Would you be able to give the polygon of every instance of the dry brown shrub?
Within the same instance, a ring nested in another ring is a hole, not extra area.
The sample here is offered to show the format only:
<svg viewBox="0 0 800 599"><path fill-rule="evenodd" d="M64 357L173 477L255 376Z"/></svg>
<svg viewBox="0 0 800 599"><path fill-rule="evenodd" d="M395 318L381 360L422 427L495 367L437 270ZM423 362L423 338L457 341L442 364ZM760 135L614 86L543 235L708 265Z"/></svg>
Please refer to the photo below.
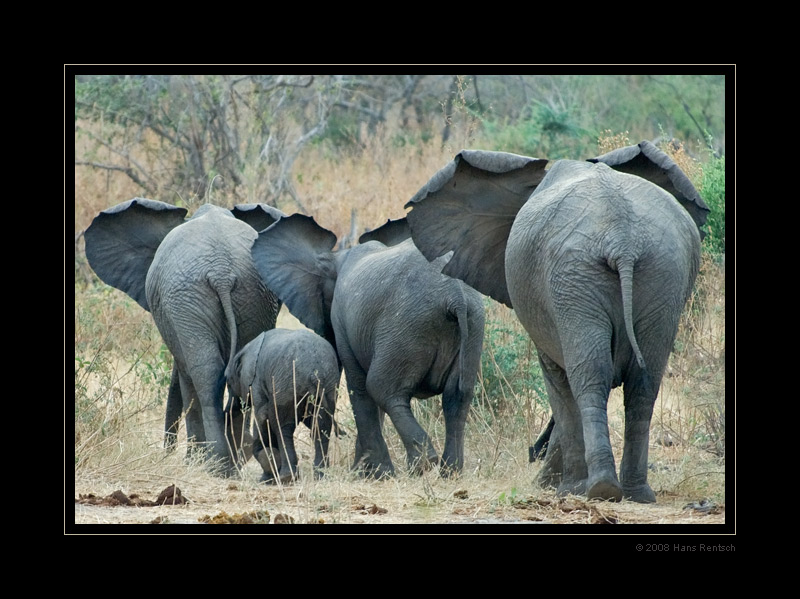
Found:
<svg viewBox="0 0 800 599"><path fill-rule="evenodd" d="M628 131L614 134L612 130L606 129L598 138L598 146L600 154L604 154L616 149L631 145Z"/></svg>

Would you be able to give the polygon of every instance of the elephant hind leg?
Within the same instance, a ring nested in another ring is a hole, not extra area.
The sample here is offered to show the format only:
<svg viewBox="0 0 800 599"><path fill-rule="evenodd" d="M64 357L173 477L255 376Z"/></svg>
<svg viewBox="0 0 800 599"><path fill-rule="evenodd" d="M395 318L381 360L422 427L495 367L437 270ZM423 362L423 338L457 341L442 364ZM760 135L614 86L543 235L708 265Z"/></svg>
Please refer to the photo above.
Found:
<svg viewBox="0 0 800 599"><path fill-rule="evenodd" d="M385 409L403 442L407 456L407 465L411 473L418 475L439 464L439 458L430 438L414 417L410 405L411 398L409 394L402 394L385 399Z"/></svg>
<svg viewBox="0 0 800 599"><path fill-rule="evenodd" d="M353 412L355 418L357 433L355 444L355 454L352 469L369 478L380 478L394 476L395 470L382 431L384 414L367 391L367 376L346 343L337 342L337 348L341 362L344 368Z"/></svg>
<svg viewBox="0 0 800 599"><path fill-rule="evenodd" d="M555 422L551 443L540 477L541 482L558 477L557 467L561 465L561 480L558 486L558 494L585 494L589 499L622 500L622 488L618 479L608 433L607 402L611 386L609 374L611 370L610 357L600 350L578 361L569 369L568 373L546 355L540 354L540 359Z"/></svg>
<svg viewBox="0 0 800 599"><path fill-rule="evenodd" d="M366 392L350 387L350 398L356 422L357 434L355 445L355 455L352 469L361 473L365 477L377 479L394 476L395 470L382 431L384 414ZM348 386L351 381L348 377Z"/></svg>
<svg viewBox="0 0 800 599"><path fill-rule="evenodd" d="M648 463L649 430L657 388L653 389L651 382L645 376L637 380L626 382L624 388L625 418L624 448L620 471L620 476L625 498L641 503L652 503L656 502L655 494L647 482Z"/></svg>
<svg viewBox="0 0 800 599"><path fill-rule="evenodd" d="M553 415L554 425L544 462L538 476L538 483L544 487L556 487L559 495L570 493L583 494L588 476L584 453L583 431L579 412L564 370L544 353L539 352L539 360Z"/></svg>
<svg viewBox="0 0 800 599"><path fill-rule="evenodd" d="M204 443L206 439L202 416L202 411L197 400L195 389L190 378L183 371L179 370L178 373L181 399L183 411L186 419L187 438L189 443L189 451L194 452Z"/></svg>
<svg viewBox="0 0 800 599"><path fill-rule="evenodd" d="M440 467L441 476L450 476L461 472L464 464L464 444L465 426L473 394L472 388L460 390L458 371L449 378L442 397L442 405L446 436Z"/></svg>
<svg viewBox="0 0 800 599"><path fill-rule="evenodd" d="M253 440L248 425L251 413L249 407L243 408L241 399L233 396L229 398L229 404L225 409L225 432L231 450L235 456L237 466L241 468L249 459L253 454Z"/></svg>
<svg viewBox="0 0 800 599"><path fill-rule="evenodd" d="M278 444L277 438L272 434L272 430L268 422L257 417L253 447L253 456L260 465L263 473L259 481L269 484L276 484L276 477L281 469L281 453Z"/></svg>
<svg viewBox="0 0 800 599"><path fill-rule="evenodd" d="M592 393L583 393L580 400L584 432L586 462L588 471L588 478L586 488L586 495L588 499L597 499L619 501L623 498L622 488L616 473L616 468L610 442L608 431L607 411L606 407L608 394L600 391Z"/></svg>
<svg viewBox="0 0 800 599"><path fill-rule="evenodd" d="M216 474L225 477L237 475L238 471L235 466L233 453L225 428L224 395L225 390L224 363L217 355L212 363L205 363L195 367L189 366L190 377L195 390L205 436L206 447L210 458L217 463L214 469Z"/></svg>
<svg viewBox="0 0 800 599"><path fill-rule="evenodd" d="M333 416L335 409L335 387L334 390L322 390L321 396L311 408L311 413L303 421L310 431L315 446L314 467L314 478L322 478L324 470L328 465L328 452L329 442L334 429ZM326 401L333 396L333 402ZM332 402L334 407L330 407Z"/></svg>
<svg viewBox="0 0 800 599"><path fill-rule="evenodd" d="M164 432L164 447L169 452L173 451L177 442L177 438L183 411L183 401L181 392L180 375L176 364L174 362L166 405L165 423Z"/></svg>

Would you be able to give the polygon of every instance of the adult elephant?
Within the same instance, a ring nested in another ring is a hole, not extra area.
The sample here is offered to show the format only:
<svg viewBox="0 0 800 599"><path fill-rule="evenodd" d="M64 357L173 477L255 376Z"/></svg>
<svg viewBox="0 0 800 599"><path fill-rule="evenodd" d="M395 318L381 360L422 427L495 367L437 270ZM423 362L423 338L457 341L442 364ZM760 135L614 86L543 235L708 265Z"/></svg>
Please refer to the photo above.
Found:
<svg viewBox="0 0 800 599"><path fill-rule="evenodd" d="M699 266L701 237L698 230L708 211L695 189L671 159L647 141L586 162L559 160L546 171L547 161L499 152L464 151L432 178L406 205L412 209L407 217L415 243L430 260L454 250L444 273L461 279L514 310L537 348L555 422L539 482L558 487L558 492L584 494L591 498L655 502L655 496L647 482L649 426L658 389L678 328L680 314L690 294ZM619 479L611 449L606 410L610 388L624 384L625 425L624 446ZM648 176L655 184L633 173Z"/></svg>
<svg viewBox="0 0 800 599"><path fill-rule="evenodd" d="M136 197L101 212L85 232L86 253L89 264L104 282L127 293L152 315L166 345L174 357L174 366L168 394L165 427L165 444L169 447L174 443L182 408L185 412L188 439L194 444L207 443L211 457L220 461L220 474L230 475L235 472L235 461L229 449L231 438L226 438L223 402L227 367L237 351L264 330L274 328L280 306L279 300L263 283L253 265L250 249L259 229L266 228L284 214L265 204L243 204L229 210L209 204L202 205L190 219L186 219L187 210L163 202Z"/></svg>
<svg viewBox="0 0 800 599"><path fill-rule="evenodd" d="M261 232L252 249L255 266L268 284L301 322L332 343L344 368L357 428L356 452L353 467L366 475L378 477L395 474L382 431L383 413L388 414L405 446L409 468L417 473L440 462L429 436L413 416L410 405L412 397L427 398L441 393L446 435L440 468L444 475L462 470L465 425L479 368L484 326L484 310L481 296L462 282L440 274L445 259L430 264L411 242L405 221L392 221L361 238L358 246L333 252L337 236L317 224L313 218L297 214L283 219Z"/></svg>

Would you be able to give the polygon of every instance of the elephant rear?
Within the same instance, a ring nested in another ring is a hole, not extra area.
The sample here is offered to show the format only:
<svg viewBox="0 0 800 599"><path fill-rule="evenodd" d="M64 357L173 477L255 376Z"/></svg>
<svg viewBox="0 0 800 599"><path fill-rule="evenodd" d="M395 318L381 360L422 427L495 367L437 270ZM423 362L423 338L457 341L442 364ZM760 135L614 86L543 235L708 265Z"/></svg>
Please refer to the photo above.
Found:
<svg viewBox="0 0 800 599"><path fill-rule="evenodd" d="M335 394L340 378L337 355L331 344L315 333L306 329L293 329L277 328L262 333L258 359L258 367L256 378L264 393L280 405L309 396L317 397L318 393L324 392L326 401L332 399L335 406ZM275 393L281 394L277 399L273 397Z"/></svg>
<svg viewBox="0 0 800 599"><path fill-rule="evenodd" d="M680 314L692 288L699 264L701 232L708 210L696 190L671 158L646 141L584 162L563 159L555 162L500 152L464 151L431 178L407 204L412 239L430 261L452 250L453 256L443 272L459 278L513 309L535 344L555 419L540 482L558 487L559 493L571 492L606 499L630 498L642 502L656 501L647 481L647 453L649 424L662 373L676 335ZM619 480L610 444L606 408L610 388L624 383L625 405L625 442Z"/></svg>
<svg viewBox="0 0 800 599"><path fill-rule="evenodd" d="M348 384L390 416L407 449L409 466L417 472L439 461L442 473L459 472L463 467L464 428L479 368L484 329L484 306L480 294L462 282L443 275L441 269L446 260L428 263L410 239L394 247L362 246L361 255L339 276L332 312L339 353L348 375ZM446 433L445 445L440 462L430 440L410 413L411 397L425 398L441 394ZM359 435L375 435L374 444L381 457L367 457L380 465L372 467L379 471L385 467L391 472L390 461L375 430L375 416L371 412L370 423L359 425Z"/></svg>
<svg viewBox="0 0 800 599"><path fill-rule="evenodd" d="M174 357L190 435L211 445L215 457L224 459L227 474L235 473L229 454L230 439L226 439L223 402L226 377L236 351L266 329L274 327L280 305L276 297L265 287L253 265L248 246L257 236L251 226L233 217L227 210L208 205L205 210L165 236L154 255L145 283L147 302L164 342ZM194 400L201 410L190 409Z"/></svg>
<svg viewBox="0 0 800 599"><path fill-rule="evenodd" d="M670 313L676 331L678 316L691 290L699 263L699 235L691 218L668 193L638 177L617 172L603 164L560 161L550 171L529 201L522 207L510 231L505 266L509 295L521 321L539 349L563 366L566 360L564 342L573 347L590 344L593 333L608 339L598 342L612 347L616 380L633 361L646 369L647 354L657 350L648 339L639 340L636 331L641 323L660 318L659 313ZM638 201L639 197L649 197L648 203Z"/></svg>
<svg viewBox="0 0 800 599"><path fill-rule="evenodd" d="M151 313L165 343L175 360L167 401L165 425L165 444L168 448L174 445L182 410L186 410L187 435L190 441L209 443L214 458L221 458L225 475L234 473L223 428L222 404L225 373L236 350L265 329L274 327L280 303L262 284L253 264L249 248L255 237L255 229L267 226L283 216L278 210L262 204L239 205L231 211L208 204L201 206L191 219L185 220L186 209L143 198L135 198L102 211L85 233L87 259L103 281L125 292Z"/></svg>
<svg viewBox="0 0 800 599"><path fill-rule="evenodd" d="M404 442L410 467L416 472L439 462L428 434L419 425L409 408L412 397L427 397L444 392L447 436L443 458L445 470L459 470L463 461L463 429L480 358L483 330L483 305L479 295L459 282L441 275L442 260L431 266L407 236L405 222L392 221L361 239L360 246L335 252L336 236L307 216L293 215L260 232L252 251L258 271L303 324L334 344L345 372L358 433L354 468L376 478L395 473L382 432L383 415L387 412ZM450 406L451 400L459 404L457 408Z"/></svg>
<svg viewBox="0 0 800 599"><path fill-rule="evenodd" d="M296 422L302 422L310 429L315 446L315 474L320 477L327 462L327 449L334 426L334 416L340 373L336 352L325 339L306 329L293 330L278 328L263 333L251 344L257 353L257 367L251 387L257 429L255 454L264 471L264 481L271 481L278 477L283 483L295 479L297 471L297 457L293 440Z"/></svg>

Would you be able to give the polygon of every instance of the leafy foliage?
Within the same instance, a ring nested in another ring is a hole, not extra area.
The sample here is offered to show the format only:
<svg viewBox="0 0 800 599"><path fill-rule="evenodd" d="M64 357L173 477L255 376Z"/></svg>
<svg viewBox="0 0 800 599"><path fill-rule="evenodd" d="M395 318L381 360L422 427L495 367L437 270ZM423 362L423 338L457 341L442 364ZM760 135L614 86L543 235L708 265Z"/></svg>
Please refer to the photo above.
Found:
<svg viewBox="0 0 800 599"><path fill-rule="evenodd" d="M481 358L481 377L476 395L488 403L494 413L515 412L523 414L525 402L531 400L542 408L549 409L546 392L537 354L531 338L512 314L506 314L504 308L489 304L487 308L487 314L483 350Z"/></svg>
<svg viewBox="0 0 800 599"><path fill-rule="evenodd" d="M535 157L546 157L550 159L568 158L581 151L581 140L586 144L590 138L589 133L578 124L577 112L573 107L565 108L555 107L534 100L524 112L522 117L513 121L507 117L496 119L487 118L483 122L483 134L490 148Z"/></svg>
<svg viewBox="0 0 800 599"><path fill-rule="evenodd" d="M712 158L703 168L703 174L701 186L701 194L710 210L706 225L707 235L704 241L705 249L715 255L725 254L725 156L716 158Z"/></svg>

